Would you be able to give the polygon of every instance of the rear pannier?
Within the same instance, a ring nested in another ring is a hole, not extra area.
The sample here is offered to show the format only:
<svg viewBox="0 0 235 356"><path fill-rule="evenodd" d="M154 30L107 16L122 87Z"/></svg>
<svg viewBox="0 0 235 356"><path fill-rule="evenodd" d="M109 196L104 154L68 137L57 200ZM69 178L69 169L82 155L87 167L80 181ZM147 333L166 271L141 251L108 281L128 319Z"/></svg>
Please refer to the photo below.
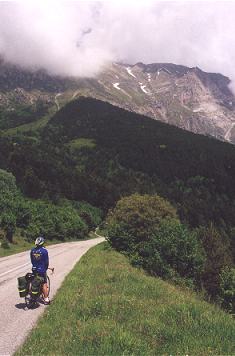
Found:
<svg viewBox="0 0 235 356"><path fill-rule="evenodd" d="M41 289L42 283L43 285L44 278L36 275L32 281L31 286L31 296L32 298L36 298L40 295Z"/></svg>
<svg viewBox="0 0 235 356"><path fill-rule="evenodd" d="M28 291L28 289L29 285L27 280L25 276L21 277L19 277L18 280L18 289L20 297L25 297L27 295Z"/></svg>

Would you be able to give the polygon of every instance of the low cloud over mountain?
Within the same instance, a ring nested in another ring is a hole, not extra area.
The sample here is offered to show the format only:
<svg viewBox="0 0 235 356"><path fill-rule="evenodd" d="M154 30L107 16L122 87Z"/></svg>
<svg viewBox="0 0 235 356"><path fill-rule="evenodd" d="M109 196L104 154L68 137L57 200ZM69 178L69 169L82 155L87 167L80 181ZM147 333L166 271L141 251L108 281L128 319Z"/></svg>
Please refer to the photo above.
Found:
<svg viewBox="0 0 235 356"><path fill-rule="evenodd" d="M233 65L235 58L234 36L235 28L234 16L235 12L235 2L218 2L210 1L196 2L186 1L169 2L149 1L141 4L131 1L124 4L112 1L100 2L56 2L52 1L42 2L0 2L0 55L6 60L28 68L36 68L43 67L53 74L84 76L95 76L109 61L122 61L130 63L135 63L141 61L146 63L157 62L172 62L193 67L198 66L206 71L220 72L228 76L235 82L235 70Z"/></svg>

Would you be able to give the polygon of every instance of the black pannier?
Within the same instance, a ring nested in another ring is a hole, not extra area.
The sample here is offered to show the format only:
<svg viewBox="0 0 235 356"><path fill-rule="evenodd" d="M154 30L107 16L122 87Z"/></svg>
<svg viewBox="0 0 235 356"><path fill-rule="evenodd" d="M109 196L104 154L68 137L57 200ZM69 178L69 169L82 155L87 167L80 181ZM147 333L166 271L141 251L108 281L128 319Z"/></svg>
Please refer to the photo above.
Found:
<svg viewBox="0 0 235 356"><path fill-rule="evenodd" d="M25 276L21 277L19 277L18 280L18 289L20 297L24 297L26 296L28 292L29 284Z"/></svg>
<svg viewBox="0 0 235 356"><path fill-rule="evenodd" d="M35 299L36 298L40 295L41 289L44 279L45 278L36 275L32 281L31 284L31 297Z"/></svg>

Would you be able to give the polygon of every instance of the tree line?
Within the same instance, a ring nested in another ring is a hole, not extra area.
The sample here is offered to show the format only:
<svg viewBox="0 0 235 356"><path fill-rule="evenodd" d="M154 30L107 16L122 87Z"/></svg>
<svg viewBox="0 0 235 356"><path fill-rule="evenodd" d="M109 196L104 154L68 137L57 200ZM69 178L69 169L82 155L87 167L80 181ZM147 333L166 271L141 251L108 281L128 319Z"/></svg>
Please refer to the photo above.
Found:
<svg viewBox="0 0 235 356"><path fill-rule="evenodd" d="M3 244L12 243L14 232L18 229L25 238L30 241L34 240L37 236L41 235L45 236L47 240L58 240L63 241L71 239L82 239L87 236L88 232L96 227L101 221L101 211L85 202L75 202L66 200L62 200L55 205L51 201L38 199L34 200L24 197L17 187L15 178L12 174L4 170L0 170L0 227L3 233Z"/></svg>

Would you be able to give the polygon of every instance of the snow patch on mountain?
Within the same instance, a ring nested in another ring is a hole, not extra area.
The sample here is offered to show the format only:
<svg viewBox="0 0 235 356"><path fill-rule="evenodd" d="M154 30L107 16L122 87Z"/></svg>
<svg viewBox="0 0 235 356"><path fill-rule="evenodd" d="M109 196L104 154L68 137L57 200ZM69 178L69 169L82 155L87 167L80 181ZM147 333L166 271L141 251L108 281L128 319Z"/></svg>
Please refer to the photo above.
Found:
<svg viewBox="0 0 235 356"><path fill-rule="evenodd" d="M144 85L142 86L141 87L142 91L147 94L148 94L148 91L144 88L147 86Z"/></svg>
<svg viewBox="0 0 235 356"><path fill-rule="evenodd" d="M148 91L144 88L146 88L146 85L143 85L140 81L139 84L141 88L141 89L144 93L148 94Z"/></svg>
<svg viewBox="0 0 235 356"><path fill-rule="evenodd" d="M116 82L118 83L113 83L114 88L120 90L122 89L119 87L120 83Z"/></svg>
<svg viewBox="0 0 235 356"><path fill-rule="evenodd" d="M129 67L126 68L126 69L129 75L133 76L135 78L137 77L134 75Z"/></svg>
<svg viewBox="0 0 235 356"><path fill-rule="evenodd" d="M131 95L129 95L126 91L121 88L120 87L120 83L118 82L114 83L112 83L113 87L118 90L122 92L124 94L130 98L132 98Z"/></svg>

